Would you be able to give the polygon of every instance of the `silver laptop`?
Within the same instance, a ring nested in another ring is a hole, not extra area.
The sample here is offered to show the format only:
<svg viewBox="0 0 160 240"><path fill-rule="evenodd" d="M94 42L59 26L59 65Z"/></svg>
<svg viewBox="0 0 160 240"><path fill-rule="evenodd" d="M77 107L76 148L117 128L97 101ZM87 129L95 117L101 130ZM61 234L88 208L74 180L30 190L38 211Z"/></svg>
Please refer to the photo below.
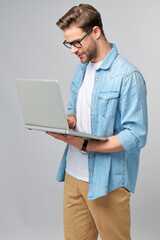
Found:
<svg viewBox="0 0 160 240"><path fill-rule="evenodd" d="M76 136L82 137L88 139L104 140L107 138L90 134L82 133L69 129L66 117L62 100L60 92L59 84L57 80L32 79L16 79L16 84L21 105L24 118L25 126L27 129L34 130L48 131L62 134L66 134Z"/></svg>

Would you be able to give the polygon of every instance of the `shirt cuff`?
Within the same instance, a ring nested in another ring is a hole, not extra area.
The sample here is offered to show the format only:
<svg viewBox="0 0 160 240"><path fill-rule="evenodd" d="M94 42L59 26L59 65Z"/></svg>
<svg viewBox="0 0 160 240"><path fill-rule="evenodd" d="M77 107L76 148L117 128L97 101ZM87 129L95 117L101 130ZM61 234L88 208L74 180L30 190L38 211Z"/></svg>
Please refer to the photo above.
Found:
<svg viewBox="0 0 160 240"><path fill-rule="evenodd" d="M130 152L138 148L137 147L137 146L135 138L132 133L131 134L128 130L125 130L121 131L118 135L119 140L124 149L128 152Z"/></svg>
<svg viewBox="0 0 160 240"><path fill-rule="evenodd" d="M72 114L74 114L76 117L76 111L75 111L72 109L67 111L67 115Z"/></svg>

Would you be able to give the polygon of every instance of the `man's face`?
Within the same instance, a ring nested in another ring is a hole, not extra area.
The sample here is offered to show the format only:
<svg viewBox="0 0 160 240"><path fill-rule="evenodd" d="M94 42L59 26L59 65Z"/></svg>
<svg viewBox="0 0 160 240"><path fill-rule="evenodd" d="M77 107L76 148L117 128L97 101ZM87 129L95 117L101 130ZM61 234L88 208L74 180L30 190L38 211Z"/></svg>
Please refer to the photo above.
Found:
<svg viewBox="0 0 160 240"><path fill-rule="evenodd" d="M72 54L76 54L79 58L82 63L86 63L92 60L96 57L97 51L96 41L95 40L93 36L93 32L91 30L91 33L84 38L81 43L82 47L81 48L77 48L72 45L72 46L71 50ZM81 29L75 26L71 26L70 28L64 30L63 32L66 42L69 42L78 41L82 39L86 33Z"/></svg>

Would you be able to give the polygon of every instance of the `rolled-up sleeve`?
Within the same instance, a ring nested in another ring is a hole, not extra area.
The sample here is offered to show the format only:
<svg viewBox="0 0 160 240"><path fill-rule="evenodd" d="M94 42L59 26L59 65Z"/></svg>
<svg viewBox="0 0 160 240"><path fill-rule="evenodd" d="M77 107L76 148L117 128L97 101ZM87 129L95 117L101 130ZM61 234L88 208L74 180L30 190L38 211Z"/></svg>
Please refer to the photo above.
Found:
<svg viewBox="0 0 160 240"><path fill-rule="evenodd" d="M78 67L75 68L74 77L70 86L70 100L68 104L68 108L67 115L71 114L73 113L76 117L76 102L77 96L77 92L76 88L77 90L76 83L77 77Z"/></svg>
<svg viewBox="0 0 160 240"><path fill-rule="evenodd" d="M123 78L121 89L121 93L120 93L118 109L120 114L121 120L122 131L120 131L118 135L120 142L124 149L128 152L134 151L134 150L143 148L145 146L147 138L148 127L147 108L147 96L146 85L142 75L138 71L134 71Z"/></svg>
<svg viewBox="0 0 160 240"><path fill-rule="evenodd" d="M75 104L77 96L76 88L74 82L72 82L70 89L70 100L68 104L68 108L67 115L72 114L73 113L76 117L76 105Z"/></svg>

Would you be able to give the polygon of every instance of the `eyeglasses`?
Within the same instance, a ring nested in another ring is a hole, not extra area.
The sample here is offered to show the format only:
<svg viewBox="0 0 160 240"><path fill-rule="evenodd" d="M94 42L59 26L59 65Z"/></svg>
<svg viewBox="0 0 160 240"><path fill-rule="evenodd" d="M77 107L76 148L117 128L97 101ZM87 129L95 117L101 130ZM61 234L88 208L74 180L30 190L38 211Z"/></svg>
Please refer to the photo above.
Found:
<svg viewBox="0 0 160 240"><path fill-rule="evenodd" d="M72 47L72 45L77 48L81 48L82 46L81 41L91 32L93 28L91 28L84 36L81 40L77 41L74 41L70 43L68 42L66 42L66 39L63 43L67 48L71 49Z"/></svg>

